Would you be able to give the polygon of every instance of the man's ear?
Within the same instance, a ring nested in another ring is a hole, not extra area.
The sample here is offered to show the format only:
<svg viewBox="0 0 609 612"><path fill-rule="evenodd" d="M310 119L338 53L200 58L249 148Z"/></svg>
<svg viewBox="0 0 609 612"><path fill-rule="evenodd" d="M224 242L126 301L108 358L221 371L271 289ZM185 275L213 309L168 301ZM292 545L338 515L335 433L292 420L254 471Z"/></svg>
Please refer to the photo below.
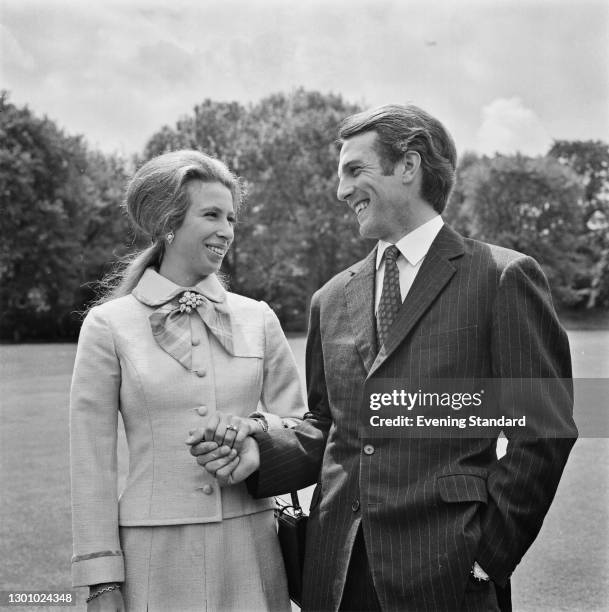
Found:
<svg viewBox="0 0 609 612"><path fill-rule="evenodd" d="M402 160L403 171L402 172L402 182L405 184L411 183L415 178L419 172L421 164L421 157L417 151L409 150L404 153Z"/></svg>

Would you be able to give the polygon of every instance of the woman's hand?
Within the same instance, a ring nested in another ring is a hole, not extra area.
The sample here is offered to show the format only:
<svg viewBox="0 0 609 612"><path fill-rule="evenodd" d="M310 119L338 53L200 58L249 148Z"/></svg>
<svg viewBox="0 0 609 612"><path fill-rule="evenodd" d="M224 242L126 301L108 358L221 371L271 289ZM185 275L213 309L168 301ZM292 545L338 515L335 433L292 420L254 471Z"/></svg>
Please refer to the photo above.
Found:
<svg viewBox="0 0 609 612"><path fill-rule="evenodd" d="M256 420L242 417L221 412L215 412L207 417L207 409L204 405L195 409L200 416L206 417L201 428L198 430L203 432L203 439L207 442L215 442L219 448L225 446L239 453L246 438L259 430L259 426Z"/></svg>
<svg viewBox="0 0 609 612"><path fill-rule="evenodd" d="M108 592L105 592L91 600L87 605L87 612L125 612L124 600L120 589L116 589ZM91 594L95 591L93 586ZM98 586L103 588L103 584Z"/></svg>

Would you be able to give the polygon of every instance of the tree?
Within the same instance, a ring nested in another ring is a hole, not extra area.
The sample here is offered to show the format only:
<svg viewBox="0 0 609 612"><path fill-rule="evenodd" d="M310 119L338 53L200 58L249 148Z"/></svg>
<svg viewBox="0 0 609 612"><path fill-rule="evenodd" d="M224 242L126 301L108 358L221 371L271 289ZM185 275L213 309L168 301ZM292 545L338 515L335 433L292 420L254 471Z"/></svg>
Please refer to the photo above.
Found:
<svg viewBox="0 0 609 612"><path fill-rule="evenodd" d="M587 288L587 308L609 306L609 145L600 141L573 141L557 140L549 151L550 156L556 159L562 164L574 170L582 179L585 189L582 205L582 225L581 232L584 238L581 242L580 251L590 262L582 271L583 283Z"/></svg>
<svg viewBox="0 0 609 612"><path fill-rule="evenodd" d="M251 109L254 124L257 128L257 164L252 169L249 200L250 206L249 222L253 228L247 262L242 269L247 273L238 277L239 286L247 293L264 294L288 327L303 328L309 299L313 292L337 272L362 257L370 246L359 238L353 213L336 199L338 150L335 141L339 123L345 116L357 111L357 107L345 103L341 97L298 89L289 95L279 94L267 97Z"/></svg>
<svg viewBox="0 0 609 612"><path fill-rule="evenodd" d="M87 269L92 264L84 257L95 242L87 237L91 209L107 200L96 183L97 165L91 163L92 159L81 137L67 136L49 119L35 117L28 108L19 108L9 102L7 93L3 92L0 98L0 191L3 214L0 220L0 282L2 286L0 333L1 337L16 339L35 338L46 339L68 337L77 332L78 322L71 314L83 306L78 300L81 285L87 277Z"/></svg>
<svg viewBox="0 0 609 612"><path fill-rule="evenodd" d="M581 271L587 262L581 251L581 203L583 190L579 177L571 170L550 157L529 158L521 155L511 156L498 155L493 158L486 157L473 161L461 170L459 191L461 219L466 218L470 235L478 239L517 250L536 258L545 270L557 301L564 306L579 306L586 298L586 290L581 285Z"/></svg>
<svg viewBox="0 0 609 612"><path fill-rule="evenodd" d="M127 168L124 160L116 156L103 154L97 151L89 151L87 155L87 169L81 179L86 182L87 198L82 202L86 209L87 220L81 242L81 254L78 260L79 276L81 280L80 290L75 301L84 306L92 302L97 296L95 282L106 275L115 266L115 261L128 253L135 242L135 238L122 205L127 178Z"/></svg>
<svg viewBox="0 0 609 612"><path fill-rule="evenodd" d="M481 162L481 158L474 152L465 151L460 157L456 173L455 184L448 203L443 215L444 220L460 233L469 237L473 237L473 212L471 208L471 202L466 196L466 187L467 183L466 176L470 168Z"/></svg>
<svg viewBox="0 0 609 612"><path fill-rule="evenodd" d="M558 140L553 143L548 155L556 159L562 164L569 167L583 179L585 189L583 202L585 213L582 221L587 224L596 213L601 213L605 221L609 221L609 145L600 141L574 141Z"/></svg>

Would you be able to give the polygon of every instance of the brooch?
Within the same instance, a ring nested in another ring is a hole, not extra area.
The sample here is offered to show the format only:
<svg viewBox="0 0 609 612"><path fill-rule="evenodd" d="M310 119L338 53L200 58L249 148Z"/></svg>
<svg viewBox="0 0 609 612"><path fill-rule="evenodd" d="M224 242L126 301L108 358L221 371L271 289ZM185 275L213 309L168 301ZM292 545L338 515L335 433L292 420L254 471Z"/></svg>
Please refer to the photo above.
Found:
<svg viewBox="0 0 609 612"><path fill-rule="evenodd" d="M205 299L202 295L194 292L186 291L183 295L179 300L179 304L180 312L183 313L183 312L190 313L194 309L200 306L204 303Z"/></svg>

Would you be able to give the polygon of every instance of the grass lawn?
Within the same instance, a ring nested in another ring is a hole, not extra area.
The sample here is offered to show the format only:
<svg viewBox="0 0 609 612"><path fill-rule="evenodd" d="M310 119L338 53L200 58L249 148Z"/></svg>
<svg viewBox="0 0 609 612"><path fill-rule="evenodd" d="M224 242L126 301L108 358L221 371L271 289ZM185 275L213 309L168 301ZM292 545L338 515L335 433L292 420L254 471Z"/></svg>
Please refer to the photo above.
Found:
<svg viewBox="0 0 609 612"><path fill-rule="evenodd" d="M70 562L71 550L68 461L67 400L75 348L74 344L0 345L0 491L0 590L70 590ZM514 610L521 611L609 610L609 439L580 439L575 446L541 533L513 576ZM570 331L575 377L609 378L609 331ZM302 370L304 360L304 339L294 336L290 341ZM586 406L576 406L577 419L582 422L589 418ZM82 609L87 589L77 589L77 597ZM125 448L121 445L122 468L125 464Z"/></svg>

